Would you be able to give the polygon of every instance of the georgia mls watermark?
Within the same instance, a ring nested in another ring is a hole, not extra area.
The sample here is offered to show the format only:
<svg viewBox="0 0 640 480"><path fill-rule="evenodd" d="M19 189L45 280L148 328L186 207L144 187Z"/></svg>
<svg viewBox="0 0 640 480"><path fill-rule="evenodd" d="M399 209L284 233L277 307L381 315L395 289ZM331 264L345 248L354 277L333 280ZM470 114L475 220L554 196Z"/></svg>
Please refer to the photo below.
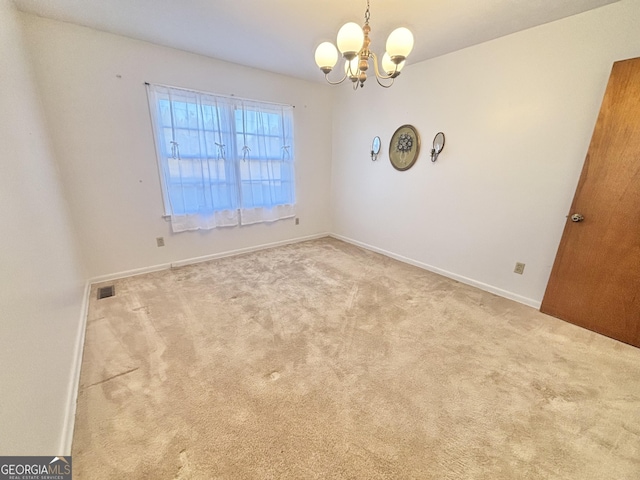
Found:
<svg viewBox="0 0 640 480"><path fill-rule="evenodd" d="M48 457L38 456L0 456L0 480L72 480L72 460L71 456Z"/></svg>

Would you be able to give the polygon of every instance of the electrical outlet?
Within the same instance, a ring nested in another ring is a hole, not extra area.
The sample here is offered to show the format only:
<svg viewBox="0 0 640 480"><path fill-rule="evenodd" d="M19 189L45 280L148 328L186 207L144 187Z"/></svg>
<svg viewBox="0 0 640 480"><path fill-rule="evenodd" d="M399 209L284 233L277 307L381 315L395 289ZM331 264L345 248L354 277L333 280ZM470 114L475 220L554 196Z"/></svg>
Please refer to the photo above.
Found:
<svg viewBox="0 0 640 480"><path fill-rule="evenodd" d="M515 266L514 273L522 275L524 271L525 265L524 263L517 262Z"/></svg>
<svg viewBox="0 0 640 480"><path fill-rule="evenodd" d="M156 237L157 247L161 247L165 246L164 238L162 237Z"/></svg>
<svg viewBox="0 0 640 480"><path fill-rule="evenodd" d="M295 225L299 225L299 218L296 217L295 220Z"/></svg>

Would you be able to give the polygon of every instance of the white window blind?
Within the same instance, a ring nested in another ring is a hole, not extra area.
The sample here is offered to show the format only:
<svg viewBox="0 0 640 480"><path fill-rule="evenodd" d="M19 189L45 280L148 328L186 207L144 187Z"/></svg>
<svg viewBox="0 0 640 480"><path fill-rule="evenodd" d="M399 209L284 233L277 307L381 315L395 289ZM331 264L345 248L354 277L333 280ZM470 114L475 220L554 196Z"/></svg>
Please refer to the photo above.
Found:
<svg viewBox="0 0 640 480"><path fill-rule="evenodd" d="M293 107L203 93L172 87L147 84L148 94L166 214L170 216L173 232L273 221L295 216L295 194L293 128Z"/></svg>

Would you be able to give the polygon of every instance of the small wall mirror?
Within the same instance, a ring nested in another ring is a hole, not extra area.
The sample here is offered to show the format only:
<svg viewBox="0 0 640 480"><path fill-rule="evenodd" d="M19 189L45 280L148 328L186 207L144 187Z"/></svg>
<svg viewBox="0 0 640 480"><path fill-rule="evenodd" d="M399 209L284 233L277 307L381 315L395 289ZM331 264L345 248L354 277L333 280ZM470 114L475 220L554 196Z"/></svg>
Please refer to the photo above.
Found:
<svg viewBox="0 0 640 480"><path fill-rule="evenodd" d="M378 155L380 151L381 145L381 141L379 136L375 136L372 142L371 149L371 157L372 161L378 160L377 159Z"/></svg>
<svg viewBox="0 0 640 480"><path fill-rule="evenodd" d="M438 132L434 138L433 143L433 147L431 151L431 161L434 162L437 160L438 156L443 149L445 144L445 136L443 132Z"/></svg>

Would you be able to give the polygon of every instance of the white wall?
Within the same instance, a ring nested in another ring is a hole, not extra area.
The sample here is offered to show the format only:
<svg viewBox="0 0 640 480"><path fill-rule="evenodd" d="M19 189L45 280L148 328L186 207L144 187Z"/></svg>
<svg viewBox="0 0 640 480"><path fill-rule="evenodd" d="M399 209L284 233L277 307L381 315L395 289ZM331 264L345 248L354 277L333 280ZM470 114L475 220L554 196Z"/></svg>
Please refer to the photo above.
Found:
<svg viewBox="0 0 640 480"><path fill-rule="evenodd" d="M93 277L327 232L331 229L329 201L331 156L331 91L324 86L269 73L74 25L22 14L22 21L30 50L64 184L69 194L72 217L77 227L87 264L89 277ZM248 98L295 105L296 169L299 225L295 226L292 219L269 224L172 234L169 223L162 219L162 201L144 82L159 83ZM157 248L155 238L165 236L166 247Z"/></svg>
<svg viewBox="0 0 640 480"><path fill-rule="evenodd" d="M61 441L73 372L74 351L82 310L84 276L58 177L33 79L25 55L17 12L8 0L0 0L0 134L1 155L0 160L0 203L2 207L2 232L0 236L0 455L53 455L65 453Z"/></svg>
<svg viewBox="0 0 640 480"><path fill-rule="evenodd" d="M345 86L338 95L334 116L332 187L334 233L531 305L538 305L542 298L601 103L613 61L640 56L640 1L624 1L407 67L393 88L382 90L370 79L364 90L355 93ZM389 163L387 152L391 135L398 126L407 123L415 125L422 137L422 152L412 170L396 172ZM439 130L446 133L446 146L437 163L432 164L429 157L433 137ZM383 153L375 164L369 160L369 147L375 134L382 137ZM527 263L523 276L512 273L516 261Z"/></svg>

